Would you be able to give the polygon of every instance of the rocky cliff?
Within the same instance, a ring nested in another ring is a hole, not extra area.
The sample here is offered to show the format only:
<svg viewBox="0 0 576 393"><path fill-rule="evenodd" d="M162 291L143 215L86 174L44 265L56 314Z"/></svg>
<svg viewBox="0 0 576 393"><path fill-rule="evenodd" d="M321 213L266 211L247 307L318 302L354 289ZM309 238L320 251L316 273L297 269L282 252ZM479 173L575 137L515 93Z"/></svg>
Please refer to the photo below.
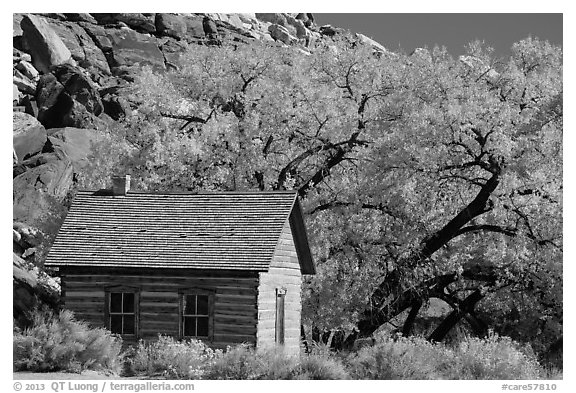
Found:
<svg viewBox="0 0 576 393"><path fill-rule="evenodd" d="M21 318L26 310L35 305L38 299L53 304L57 299L57 282L34 267L42 265L43 258L65 214L79 175L90 156L92 143L100 138L99 131L114 126L115 122L138 106L125 93L139 68L146 65L159 72L180 69L180 54L198 45L213 46L229 41L241 44L257 40L266 41L273 45L289 45L307 53L316 41L329 39L343 31L331 26L316 26L312 13L280 14L276 13L234 14L103 13L97 14L77 13L53 14L13 14L13 158L14 304L15 317ZM386 51L382 46L362 36L358 36L379 51Z"/></svg>

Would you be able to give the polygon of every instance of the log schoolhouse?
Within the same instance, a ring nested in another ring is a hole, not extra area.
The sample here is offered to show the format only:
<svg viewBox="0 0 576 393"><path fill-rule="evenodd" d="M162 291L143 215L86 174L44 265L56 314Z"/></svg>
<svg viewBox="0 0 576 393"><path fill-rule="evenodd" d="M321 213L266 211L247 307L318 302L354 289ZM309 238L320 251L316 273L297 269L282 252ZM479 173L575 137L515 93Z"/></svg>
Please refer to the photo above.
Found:
<svg viewBox="0 0 576 393"><path fill-rule="evenodd" d="M167 194L129 191L130 177L114 178L113 190L79 191L47 257L46 266L57 268L61 281L63 305L78 317L94 326L103 326L122 336L125 342L135 342L140 339L153 339L161 334L182 338L198 338L217 348L245 342L259 347L281 345L286 353L298 354L300 343L302 275L315 273L301 209L296 192L175 193Z"/></svg>

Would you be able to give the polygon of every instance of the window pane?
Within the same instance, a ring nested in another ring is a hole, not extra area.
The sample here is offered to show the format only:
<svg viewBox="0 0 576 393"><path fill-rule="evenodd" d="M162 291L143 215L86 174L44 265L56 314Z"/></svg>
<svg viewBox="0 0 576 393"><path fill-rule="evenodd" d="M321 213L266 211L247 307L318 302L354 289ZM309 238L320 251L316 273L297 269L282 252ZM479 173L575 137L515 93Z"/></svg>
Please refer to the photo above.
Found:
<svg viewBox="0 0 576 393"><path fill-rule="evenodd" d="M134 311L134 293L124 293L123 300L123 312L126 313L133 313Z"/></svg>
<svg viewBox="0 0 576 393"><path fill-rule="evenodd" d="M195 326L195 322L196 322L194 317L184 317L183 320L184 328L183 326L184 336L194 336L196 335Z"/></svg>
<svg viewBox="0 0 576 393"><path fill-rule="evenodd" d="M208 329L209 323L209 318L207 317L198 317L197 320L197 336L202 337L207 337L209 334L209 327Z"/></svg>
<svg viewBox="0 0 576 393"><path fill-rule="evenodd" d="M208 296L202 295L198 295L197 298L197 315L209 315L208 308Z"/></svg>
<svg viewBox="0 0 576 393"><path fill-rule="evenodd" d="M133 315L124 315L124 319L123 334L134 334L135 330L135 319Z"/></svg>
<svg viewBox="0 0 576 393"><path fill-rule="evenodd" d="M121 310L122 304L122 294L120 293L110 293L110 312L113 313L120 313L122 309Z"/></svg>
<svg viewBox="0 0 576 393"><path fill-rule="evenodd" d="M122 332L122 316L120 315L111 315L110 318L110 329L112 333L121 334Z"/></svg>
<svg viewBox="0 0 576 393"><path fill-rule="evenodd" d="M196 313L196 296L194 295L186 295L185 297L184 314L187 315L195 315Z"/></svg>

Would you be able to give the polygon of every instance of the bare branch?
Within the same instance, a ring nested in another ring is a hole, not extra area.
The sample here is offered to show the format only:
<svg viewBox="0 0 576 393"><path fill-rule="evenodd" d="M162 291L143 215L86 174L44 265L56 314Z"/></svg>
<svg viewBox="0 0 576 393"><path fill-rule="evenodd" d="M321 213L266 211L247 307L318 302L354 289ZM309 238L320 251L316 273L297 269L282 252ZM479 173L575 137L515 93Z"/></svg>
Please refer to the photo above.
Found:
<svg viewBox="0 0 576 393"><path fill-rule="evenodd" d="M491 232L504 234L508 236L515 237L517 233L516 229L510 228L505 228L495 225L481 224L483 225L470 225L462 228L454 234L454 238L463 234L473 232Z"/></svg>

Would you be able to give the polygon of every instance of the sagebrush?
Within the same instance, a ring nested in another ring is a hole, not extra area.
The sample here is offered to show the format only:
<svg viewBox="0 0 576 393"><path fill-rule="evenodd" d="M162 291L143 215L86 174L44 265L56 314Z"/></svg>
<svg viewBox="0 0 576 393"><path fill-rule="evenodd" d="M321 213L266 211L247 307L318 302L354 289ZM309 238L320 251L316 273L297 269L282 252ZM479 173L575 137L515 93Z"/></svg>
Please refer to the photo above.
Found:
<svg viewBox="0 0 576 393"><path fill-rule="evenodd" d="M158 335L158 341L148 342L140 341L137 346L130 355L127 362L133 373L149 376L160 376L172 379L198 379L202 377L206 368L213 360L218 355L219 351L214 351L201 341L193 340L178 341L169 336Z"/></svg>
<svg viewBox="0 0 576 393"><path fill-rule="evenodd" d="M76 320L72 312L67 310L63 310L56 314L49 310L35 310L31 315L32 324L24 330L16 329L14 333L13 346L14 367L16 371L24 370L41 372L56 371L65 371L80 372L86 369L102 370L108 372L117 373L121 370L122 364L121 354L122 342L121 338L113 335L107 330L102 328L91 328L85 322Z"/></svg>
<svg viewBox="0 0 576 393"><path fill-rule="evenodd" d="M450 347L443 344L431 343L423 338L414 337L408 338L401 337L380 339L374 347L366 347L348 357L347 361L352 377L358 379L468 379L478 380L499 379L537 379L545 377L543 369L538 363L535 357L530 351L520 347L509 338L491 334L486 338L465 338L456 347Z"/></svg>

